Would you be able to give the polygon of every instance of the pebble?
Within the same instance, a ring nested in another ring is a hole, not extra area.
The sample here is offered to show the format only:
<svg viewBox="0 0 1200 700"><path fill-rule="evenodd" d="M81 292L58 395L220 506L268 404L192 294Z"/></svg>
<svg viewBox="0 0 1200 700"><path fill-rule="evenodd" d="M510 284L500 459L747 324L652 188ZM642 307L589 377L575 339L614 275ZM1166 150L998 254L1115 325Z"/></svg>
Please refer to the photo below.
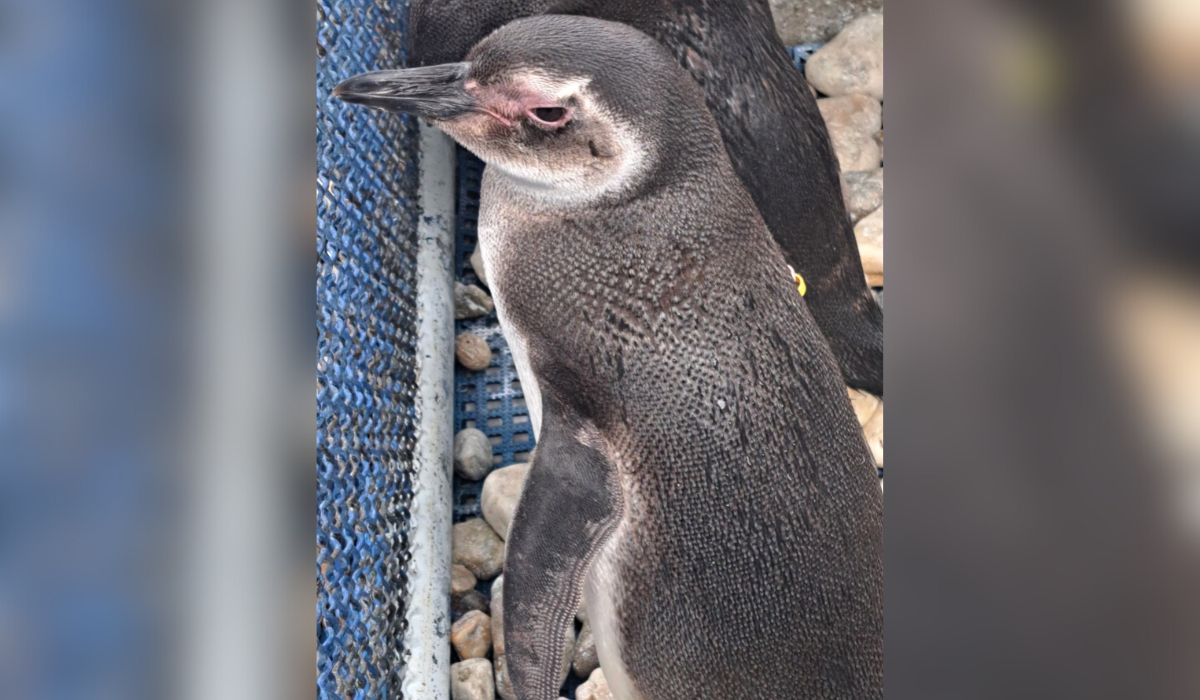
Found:
<svg viewBox="0 0 1200 700"><path fill-rule="evenodd" d="M481 506L483 517L502 538L507 539L507 534L518 505L520 497L531 466L527 463L521 463L495 470L488 474L483 484L481 499Z"/></svg>
<svg viewBox="0 0 1200 700"><path fill-rule="evenodd" d="M582 629L576 642L572 663L572 671L577 677L587 679L599 666L599 661L593 634L589 625L585 624Z"/></svg>
<svg viewBox="0 0 1200 700"><path fill-rule="evenodd" d="M481 248L477 246L469 258L469 263L482 284L490 287L486 275L486 271L483 264Z"/></svg>
<svg viewBox="0 0 1200 700"><path fill-rule="evenodd" d="M807 80L823 94L833 96L862 93L883 101L883 14L875 12L864 15L846 25L839 34L812 55L805 67Z"/></svg>
<svg viewBox="0 0 1200 700"><path fill-rule="evenodd" d="M872 97L860 94L818 99L817 105L826 123L832 145L838 160L841 172L872 170L879 168L881 161L880 148L874 136L881 126L882 110L880 103Z"/></svg>
<svg viewBox="0 0 1200 700"><path fill-rule="evenodd" d="M452 700L494 700L495 694L492 665L487 659L474 658L450 665L450 676L451 696Z"/></svg>
<svg viewBox="0 0 1200 700"><path fill-rule="evenodd" d="M503 543L489 525L480 518L474 518L454 525L452 534L453 548L453 563L461 564L470 570L478 579L489 580L497 576L502 571L504 550Z"/></svg>
<svg viewBox="0 0 1200 700"><path fill-rule="evenodd" d="M879 408L864 427L864 435L878 467L882 468L884 464L883 457L884 408L881 401Z"/></svg>
<svg viewBox="0 0 1200 700"><path fill-rule="evenodd" d="M478 371L487 369L492 359L492 352L485 340L476 334L467 332L457 335L455 343L455 351L456 357L461 365L470 370Z"/></svg>
<svg viewBox="0 0 1200 700"><path fill-rule="evenodd" d="M876 396L868 392L852 388L847 388L848 394L860 426L865 426L869 420L873 417L881 404L881 400Z"/></svg>
<svg viewBox="0 0 1200 700"><path fill-rule="evenodd" d="M465 285L456 281L454 288L455 319L459 320L475 318L489 315L494 309L494 303L488 294L478 286L472 285Z"/></svg>
<svg viewBox="0 0 1200 700"><path fill-rule="evenodd" d="M477 428L465 428L455 435L453 445L453 460L455 473L465 480L477 481L485 476L493 465L493 447L487 436Z"/></svg>
<svg viewBox="0 0 1200 700"><path fill-rule="evenodd" d="M841 177L843 194L846 207L852 222L856 222L879 207L883 204L883 169L876 170L845 172Z"/></svg>
<svg viewBox="0 0 1200 700"><path fill-rule="evenodd" d="M869 287L884 287L884 247L883 233L884 211L882 206L855 224L854 230L855 236L857 242L862 263Z"/></svg>
<svg viewBox="0 0 1200 700"><path fill-rule="evenodd" d="M851 20L862 13L881 8L882 0L770 0L770 5L778 33L786 46L815 41L825 41L831 38Z"/></svg>
<svg viewBox="0 0 1200 700"><path fill-rule="evenodd" d="M452 596L460 596L465 594L470 591L474 590L477 584L477 580L470 570L460 564L453 564L451 570L451 592Z"/></svg>
<svg viewBox="0 0 1200 700"><path fill-rule="evenodd" d="M485 613L478 611L470 611L452 625L450 639L454 648L461 659L485 658L490 650L492 641L490 617Z"/></svg>
<svg viewBox="0 0 1200 700"><path fill-rule="evenodd" d="M495 654L502 657L505 653L503 622L503 574L493 582L491 589L491 609L492 641Z"/></svg>
<svg viewBox="0 0 1200 700"><path fill-rule="evenodd" d="M517 700L507 668L506 656L502 655L498 655L495 660L495 683L496 693L504 700Z"/></svg>
<svg viewBox="0 0 1200 700"><path fill-rule="evenodd" d="M597 669L589 676L588 680L579 686L576 691L576 700L613 700L613 695L604 676L602 669Z"/></svg>

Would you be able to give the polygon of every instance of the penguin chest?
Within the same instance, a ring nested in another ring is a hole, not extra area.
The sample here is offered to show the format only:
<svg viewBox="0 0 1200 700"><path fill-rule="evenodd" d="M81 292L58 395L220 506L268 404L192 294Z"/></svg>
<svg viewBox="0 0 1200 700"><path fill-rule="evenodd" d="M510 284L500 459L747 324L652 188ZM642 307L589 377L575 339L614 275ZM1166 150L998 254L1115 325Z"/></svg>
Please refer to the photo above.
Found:
<svg viewBox="0 0 1200 700"><path fill-rule="evenodd" d="M481 221L478 230L478 243L498 319L516 368L523 396L529 415L535 439L540 435L542 396L538 379L534 373L530 362L528 339L512 321L511 309L505 295L504 277L506 269L501 258L504 254L513 254L503 248L501 241L501 236L497 230Z"/></svg>

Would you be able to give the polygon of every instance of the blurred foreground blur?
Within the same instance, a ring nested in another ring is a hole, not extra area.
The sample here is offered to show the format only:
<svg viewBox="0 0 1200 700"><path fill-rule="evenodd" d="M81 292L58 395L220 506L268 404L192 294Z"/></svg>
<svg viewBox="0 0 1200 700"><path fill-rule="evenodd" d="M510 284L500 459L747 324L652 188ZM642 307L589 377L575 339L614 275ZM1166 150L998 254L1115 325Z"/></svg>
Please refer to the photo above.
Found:
<svg viewBox="0 0 1200 700"><path fill-rule="evenodd" d="M4 4L0 142L0 508L0 683L6 698L305 698L313 688L313 15L308 5L227 1L193 5L47 1ZM1200 419L1200 8L1182 0L1075 3L963 1L887 4L890 283L886 303L890 449L887 502L888 698L1200 698Z"/></svg>

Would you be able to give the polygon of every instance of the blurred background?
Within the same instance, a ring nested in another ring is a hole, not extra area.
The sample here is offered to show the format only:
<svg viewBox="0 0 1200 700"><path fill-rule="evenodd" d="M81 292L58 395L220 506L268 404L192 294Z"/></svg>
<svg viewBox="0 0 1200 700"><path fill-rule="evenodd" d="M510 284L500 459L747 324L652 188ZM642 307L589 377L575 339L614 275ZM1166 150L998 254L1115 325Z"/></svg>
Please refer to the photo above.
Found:
<svg viewBox="0 0 1200 700"><path fill-rule="evenodd" d="M0 14L0 333L0 688L10 698L291 698L311 695L314 681L314 9L306 4L220 0L201 4L6 0ZM1183 0L1041 2L885 0L889 162L887 340L890 450L887 496L887 697L1197 698L1200 683L1200 284L1200 4ZM815 2L772 2L789 43L828 40L858 9Z"/></svg>

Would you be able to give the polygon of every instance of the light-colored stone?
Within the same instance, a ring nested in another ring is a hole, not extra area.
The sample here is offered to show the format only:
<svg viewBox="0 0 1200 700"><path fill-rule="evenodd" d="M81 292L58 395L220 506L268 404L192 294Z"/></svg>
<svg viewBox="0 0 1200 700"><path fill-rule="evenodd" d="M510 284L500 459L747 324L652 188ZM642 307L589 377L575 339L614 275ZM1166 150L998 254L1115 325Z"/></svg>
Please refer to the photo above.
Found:
<svg viewBox="0 0 1200 700"><path fill-rule="evenodd" d="M477 580L470 570L460 564L453 564L451 570L451 594L454 596L461 596L469 591L474 590L477 584Z"/></svg>
<svg viewBox="0 0 1200 700"><path fill-rule="evenodd" d="M847 210L852 222L856 222L879 207L883 204L883 172L881 168L869 171L858 171L842 173L841 180L844 199Z"/></svg>
<svg viewBox="0 0 1200 700"><path fill-rule="evenodd" d="M453 445L453 460L455 473L462 478L473 481L477 481L485 476L491 468L493 463L493 448L489 439L484 433L476 428L465 428L455 435Z"/></svg>
<svg viewBox="0 0 1200 700"><path fill-rule="evenodd" d="M483 262L481 248L477 245L469 258L469 263L474 271L480 282L486 286L490 286L486 276L486 271Z"/></svg>
<svg viewBox="0 0 1200 700"><path fill-rule="evenodd" d="M504 700L517 700L508 672L506 656L502 655L497 655L495 661L495 683L496 693Z"/></svg>
<svg viewBox="0 0 1200 700"><path fill-rule="evenodd" d="M504 576L500 575L493 583L491 587L491 608L492 641L494 651L497 656L505 655L504 633L503 626L504 622L503 607L503 586Z"/></svg>
<svg viewBox="0 0 1200 700"><path fill-rule="evenodd" d="M461 320L486 316L493 312L494 304L489 295L480 287L473 285L465 285L456 281L454 286L455 320Z"/></svg>
<svg viewBox="0 0 1200 700"><path fill-rule="evenodd" d="M572 663L572 671L577 677L587 679L599 666L599 661L593 634L589 625L585 624L582 629L576 642Z"/></svg>
<svg viewBox="0 0 1200 700"><path fill-rule="evenodd" d="M465 332L456 336L455 349L456 358L462 366L470 370L479 371L487 369L492 359L492 351L484 339L473 333Z"/></svg>
<svg viewBox="0 0 1200 700"><path fill-rule="evenodd" d="M851 22L832 40L813 54L806 64L806 75L810 83L825 95L836 96L858 93L865 93L880 101L884 100L883 87L883 13L870 13Z"/></svg>
<svg viewBox="0 0 1200 700"><path fill-rule="evenodd" d="M785 45L828 40L834 36L851 20L862 13L882 8L882 0L770 0L770 5L778 32Z"/></svg>
<svg viewBox="0 0 1200 700"><path fill-rule="evenodd" d="M490 580L501 572L503 564L503 543L489 525L480 518L474 518L454 525L452 534L453 546L453 563L461 564L467 568L479 579Z"/></svg>
<svg viewBox="0 0 1200 700"><path fill-rule="evenodd" d="M838 160L841 172L872 170L878 168L881 162L878 145L873 136L879 130L882 118L881 106L877 100L865 95L855 94L837 97L824 98L817 101L818 107L826 123L832 145Z"/></svg>
<svg viewBox="0 0 1200 700"><path fill-rule="evenodd" d="M492 663L486 659L474 658L450 665L450 676L451 696L452 700L494 700L495 696Z"/></svg>
<svg viewBox="0 0 1200 700"><path fill-rule="evenodd" d="M613 695L604 676L602 669L597 669L590 676L587 681L580 685L576 691L576 700L613 700Z"/></svg>
<svg viewBox="0 0 1200 700"><path fill-rule="evenodd" d="M481 509L484 518L502 538L507 539L507 534L517 507L530 467L529 463L522 463L494 470L484 480L481 497Z"/></svg>
<svg viewBox="0 0 1200 700"><path fill-rule="evenodd" d="M876 396L868 392L852 388L847 388L848 394L860 426L865 426L867 422L871 419L881 404L881 400Z"/></svg>
<svg viewBox="0 0 1200 700"><path fill-rule="evenodd" d="M455 650L461 659L485 658L491 648L491 621L488 615L479 611L470 611L452 625L450 639Z"/></svg>
<svg viewBox="0 0 1200 700"><path fill-rule="evenodd" d="M883 444L884 422L884 409L882 401L879 408L863 428L866 440L878 467L883 467Z"/></svg>
<svg viewBox="0 0 1200 700"><path fill-rule="evenodd" d="M881 207L855 224L854 230L863 267L869 286L874 287L884 287L884 209Z"/></svg>
<svg viewBox="0 0 1200 700"><path fill-rule="evenodd" d="M833 124L862 133L865 137L874 141L874 136L882 127L882 104L877 100L865 94L852 94L835 97L827 97L817 100L818 108L827 125Z"/></svg>

